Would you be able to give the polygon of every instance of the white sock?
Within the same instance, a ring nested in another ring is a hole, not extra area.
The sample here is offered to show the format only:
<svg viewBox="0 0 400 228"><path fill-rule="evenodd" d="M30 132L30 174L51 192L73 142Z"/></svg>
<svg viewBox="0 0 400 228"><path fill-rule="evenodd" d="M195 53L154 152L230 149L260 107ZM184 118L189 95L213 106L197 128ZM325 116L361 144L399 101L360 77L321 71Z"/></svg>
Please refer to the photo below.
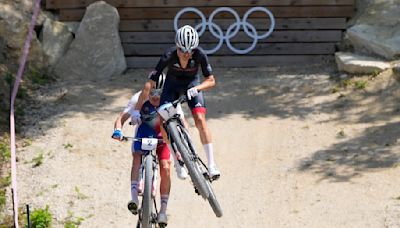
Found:
<svg viewBox="0 0 400 228"><path fill-rule="evenodd" d="M139 185L138 181L132 181L131 184L131 196L132 200L138 202L138 191L137 193L138 185Z"/></svg>
<svg viewBox="0 0 400 228"><path fill-rule="evenodd" d="M208 162L208 166L215 165L214 156L213 147L212 143L208 143L210 144L205 144L203 145L207 158Z"/></svg>
<svg viewBox="0 0 400 228"><path fill-rule="evenodd" d="M166 212L168 203L169 195L161 195L160 197L161 205L160 209L160 213L164 213L165 214Z"/></svg>

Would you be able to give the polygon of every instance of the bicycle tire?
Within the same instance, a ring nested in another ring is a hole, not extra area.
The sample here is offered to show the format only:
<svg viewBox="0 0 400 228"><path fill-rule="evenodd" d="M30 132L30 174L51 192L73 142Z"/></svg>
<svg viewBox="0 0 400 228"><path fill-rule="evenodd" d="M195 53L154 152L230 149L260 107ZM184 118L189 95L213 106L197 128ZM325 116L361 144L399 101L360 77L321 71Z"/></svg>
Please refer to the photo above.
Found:
<svg viewBox="0 0 400 228"><path fill-rule="evenodd" d="M145 163L145 170L144 189L142 207L142 228L151 228L152 222L152 195L151 197L152 192L153 172L152 166L153 164L153 159L150 153L145 157L144 161Z"/></svg>
<svg viewBox="0 0 400 228"><path fill-rule="evenodd" d="M222 209L216 197L215 193L212 188L211 183L207 180L205 180L205 183L207 187L208 195L209 193L208 200L210 205L214 212L217 217L222 217L223 214ZM186 129L182 128L184 129L180 129L180 130L186 139L187 142L189 142L188 147L189 145L190 150L194 150L191 140ZM201 165L198 160L198 162L196 165L196 167L201 166ZM195 153L195 151L192 152Z"/></svg>
<svg viewBox="0 0 400 228"><path fill-rule="evenodd" d="M206 182L208 188L209 194L210 192L208 199L210 205L214 212L217 217L222 217L223 213L222 209L216 197L215 193L212 188L210 182Z"/></svg>
<svg viewBox="0 0 400 228"><path fill-rule="evenodd" d="M205 180L200 171L189 156L189 150L190 150L188 145L185 145L185 142L187 142L182 134L183 134L178 127L177 123L173 121L170 121L167 126L168 127L168 131L173 141L176 145L187 168L189 172L189 175L194 185L204 199L208 199L209 193L206 185Z"/></svg>

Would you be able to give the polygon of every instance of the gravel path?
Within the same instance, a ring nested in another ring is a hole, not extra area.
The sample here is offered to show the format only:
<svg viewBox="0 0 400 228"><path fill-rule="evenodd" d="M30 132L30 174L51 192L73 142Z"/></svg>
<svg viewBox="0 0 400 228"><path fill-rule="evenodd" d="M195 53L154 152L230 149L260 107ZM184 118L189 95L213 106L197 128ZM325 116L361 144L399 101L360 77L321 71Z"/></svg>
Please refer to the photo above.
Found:
<svg viewBox="0 0 400 228"><path fill-rule="evenodd" d="M208 122L213 134L217 161L223 177L213 185L224 211L223 218L216 218L208 204L194 193L189 181L179 181L173 172L172 189L169 204L169 227L294 227L400 227L400 197L398 172L400 153L400 98L399 83L385 73L368 82L365 90L346 89L331 93L337 82L331 78L340 77L331 64L323 63L305 68L298 66L280 68L216 69L217 87L207 92ZM130 195L130 172L131 156L129 143L119 143L110 139L113 128L113 122L133 93L141 88L146 77L146 70L138 70L110 78L89 77L77 82L66 79L42 90L37 96L38 102L30 104L25 132L32 142L18 149L18 175L20 203L43 208L48 203L54 218L54 227L63 227L64 221L82 219L81 227L134 227L135 219L125 207ZM40 155L44 156L42 164L34 168L32 159ZM193 138L198 140L197 131L193 125L193 120L189 119ZM125 135L133 134L131 126L124 126ZM366 80L365 76L355 80Z"/></svg>

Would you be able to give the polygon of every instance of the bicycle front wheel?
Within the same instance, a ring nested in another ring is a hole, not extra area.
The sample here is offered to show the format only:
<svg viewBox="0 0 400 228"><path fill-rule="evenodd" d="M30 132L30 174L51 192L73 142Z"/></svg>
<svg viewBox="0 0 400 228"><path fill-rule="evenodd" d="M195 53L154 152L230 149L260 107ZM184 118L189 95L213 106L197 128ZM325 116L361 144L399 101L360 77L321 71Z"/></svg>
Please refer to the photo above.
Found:
<svg viewBox="0 0 400 228"><path fill-rule="evenodd" d="M222 217L223 214L222 209L220 205L212 188L210 182L206 182L208 188L209 194L208 200L210 205L214 212L217 217Z"/></svg>
<svg viewBox="0 0 400 228"><path fill-rule="evenodd" d="M152 198L151 194L152 190L153 175L153 171L152 167L153 163L153 159L150 153L145 157L144 161L145 163L145 170L144 189L142 205L142 228L151 228L152 220Z"/></svg>
<svg viewBox="0 0 400 228"><path fill-rule="evenodd" d="M173 143L175 143L189 172L189 174L194 185L204 199L207 199L209 195L205 180L200 171L198 167L190 154L190 148L188 144L189 143L186 138L184 134L185 134L184 130L178 126L176 122L170 121L168 124L168 131L172 139Z"/></svg>

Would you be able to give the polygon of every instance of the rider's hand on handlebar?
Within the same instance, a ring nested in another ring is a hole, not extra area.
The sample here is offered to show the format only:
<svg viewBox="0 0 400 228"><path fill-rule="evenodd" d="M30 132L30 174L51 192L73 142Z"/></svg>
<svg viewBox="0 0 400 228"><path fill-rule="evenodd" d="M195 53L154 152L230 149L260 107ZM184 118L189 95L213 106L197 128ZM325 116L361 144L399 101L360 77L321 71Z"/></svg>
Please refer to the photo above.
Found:
<svg viewBox="0 0 400 228"><path fill-rule="evenodd" d="M114 139L121 141L123 138L123 134L121 130L122 129L115 129L111 137Z"/></svg>
<svg viewBox="0 0 400 228"><path fill-rule="evenodd" d="M194 87L191 88L187 90L187 94L188 100L192 100L190 99L198 95L199 93L198 89Z"/></svg>
<svg viewBox="0 0 400 228"><path fill-rule="evenodd" d="M131 115L131 124L133 125L137 124L138 126L141 122L141 115L139 110L134 110L130 113Z"/></svg>

